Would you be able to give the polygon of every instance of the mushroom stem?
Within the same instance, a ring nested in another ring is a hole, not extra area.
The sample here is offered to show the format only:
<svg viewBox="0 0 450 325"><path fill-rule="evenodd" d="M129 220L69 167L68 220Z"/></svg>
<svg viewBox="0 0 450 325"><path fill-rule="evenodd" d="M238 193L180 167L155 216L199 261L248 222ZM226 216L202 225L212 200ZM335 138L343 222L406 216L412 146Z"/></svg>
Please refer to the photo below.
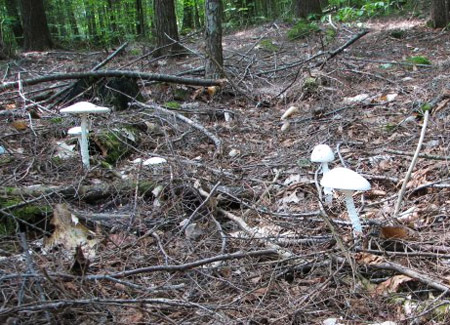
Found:
<svg viewBox="0 0 450 325"><path fill-rule="evenodd" d="M81 134L80 149L81 153L82 161L84 168L88 169L90 168L89 155L89 151L88 146L89 148L88 139L88 119L87 114L82 114L81 117Z"/></svg>
<svg viewBox="0 0 450 325"><path fill-rule="evenodd" d="M321 164L322 170L322 174L324 175L329 172L329 170L328 163L326 162L322 162Z"/></svg>
<svg viewBox="0 0 450 325"><path fill-rule="evenodd" d="M343 192L345 195L345 200L348 213L352 225L353 231L353 233L355 237L362 234L362 228L358 214L355 207L354 202L352 195L354 191L348 190L344 190Z"/></svg>
<svg viewBox="0 0 450 325"><path fill-rule="evenodd" d="M332 188L328 187L324 187L323 192L324 190L325 198L325 203L327 204L331 204L333 196L332 195ZM329 172L328 162L322 162L321 165L322 170L322 174L324 175Z"/></svg>

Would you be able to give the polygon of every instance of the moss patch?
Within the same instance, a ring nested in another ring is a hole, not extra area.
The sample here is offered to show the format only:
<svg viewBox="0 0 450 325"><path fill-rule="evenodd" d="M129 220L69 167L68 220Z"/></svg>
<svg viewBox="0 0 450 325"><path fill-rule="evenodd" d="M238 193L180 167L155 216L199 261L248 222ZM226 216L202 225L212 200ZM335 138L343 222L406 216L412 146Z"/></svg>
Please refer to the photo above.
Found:
<svg viewBox="0 0 450 325"><path fill-rule="evenodd" d="M287 32L287 36L289 40L293 40L297 39L304 38L315 32L318 32L320 29L316 22L310 22L306 20L300 20Z"/></svg>

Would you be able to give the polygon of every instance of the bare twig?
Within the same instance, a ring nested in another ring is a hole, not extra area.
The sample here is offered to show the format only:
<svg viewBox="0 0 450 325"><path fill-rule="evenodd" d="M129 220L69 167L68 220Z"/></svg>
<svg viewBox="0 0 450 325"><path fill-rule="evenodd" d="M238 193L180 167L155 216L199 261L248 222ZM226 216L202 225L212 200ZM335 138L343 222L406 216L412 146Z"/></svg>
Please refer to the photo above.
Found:
<svg viewBox="0 0 450 325"><path fill-rule="evenodd" d="M437 160L448 161L450 160L450 156L442 156L426 154L420 154L419 152L418 157L421 158L433 160ZM388 149L384 149L384 152L389 153L400 155L409 156L414 156L415 154L416 153L412 153L403 151Z"/></svg>
<svg viewBox="0 0 450 325"><path fill-rule="evenodd" d="M399 192L398 200L395 207L393 217L395 218L398 216L401 205L405 191L413 170L416 164L422 145L425 135L429 117L429 110L426 110L424 116L422 128L418 144L410 165L408 170L406 174L401 188Z"/></svg>

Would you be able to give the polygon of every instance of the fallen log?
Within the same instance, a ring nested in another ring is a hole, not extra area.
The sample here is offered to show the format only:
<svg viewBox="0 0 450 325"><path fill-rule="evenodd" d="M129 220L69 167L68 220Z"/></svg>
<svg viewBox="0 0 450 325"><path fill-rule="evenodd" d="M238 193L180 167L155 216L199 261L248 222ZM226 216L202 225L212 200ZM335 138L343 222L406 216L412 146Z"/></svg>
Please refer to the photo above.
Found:
<svg viewBox="0 0 450 325"><path fill-rule="evenodd" d="M53 74L35 78L27 79L11 82L5 82L0 87L0 91L17 88L20 86L29 86L41 83L53 81L76 79L80 79L92 77L100 78L109 77L125 77L145 80L152 81L182 84L200 86L221 86L224 82L224 80L205 79L178 77L178 76L162 74L147 73L135 71L119 70L104 70L100 71L91 71L83 72L63 73Z"/></svg>

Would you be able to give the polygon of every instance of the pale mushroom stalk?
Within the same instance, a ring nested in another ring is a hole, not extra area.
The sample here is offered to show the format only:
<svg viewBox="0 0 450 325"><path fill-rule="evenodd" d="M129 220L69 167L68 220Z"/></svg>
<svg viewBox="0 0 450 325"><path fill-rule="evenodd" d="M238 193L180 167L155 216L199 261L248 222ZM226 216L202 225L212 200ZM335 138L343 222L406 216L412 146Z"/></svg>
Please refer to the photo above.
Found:
<svg viewBox="0 0 450 325"><path fill-rule="evenodd" d="M331 204L332 202L333 196L333 192L332 188L328 187L324 187L323 189L325 197L325 203L327 204ZM323 175L324 175L329 172L328 162L323 162L322 165L322 171Z"/></svg>
<svg viewBox="0 0 450 325"><path fill-rule="evenodd" d="M329 146L324 144L319 145L315 146L311 155L311 161L320 163L320 167L324 177L329 171L328 163L334 160L334 154L332 150ZM326 205L331 204L333 196L332 195L333 192L331 187L324 187L323 192L325 196L325 201Z"/></svg>
<svg viewBox="0 0 450 325"><path fill-rule="evenodd" d="M79 117L81 117L81 135L80 148L83 166L87 169L91 168L90 167L89 154L88 129L88 114L83 114Z"/></svg>
<svg viewBox="0 0 450 325"><path fill-rule="evenodd" d="M351 222L353 230L353 233L355 237L359 236L362 232L362 226L356 209L354 204L353 195L354 191L348 190L342 190L345 196L345 201L348 213L349 218Z"/></svg>

